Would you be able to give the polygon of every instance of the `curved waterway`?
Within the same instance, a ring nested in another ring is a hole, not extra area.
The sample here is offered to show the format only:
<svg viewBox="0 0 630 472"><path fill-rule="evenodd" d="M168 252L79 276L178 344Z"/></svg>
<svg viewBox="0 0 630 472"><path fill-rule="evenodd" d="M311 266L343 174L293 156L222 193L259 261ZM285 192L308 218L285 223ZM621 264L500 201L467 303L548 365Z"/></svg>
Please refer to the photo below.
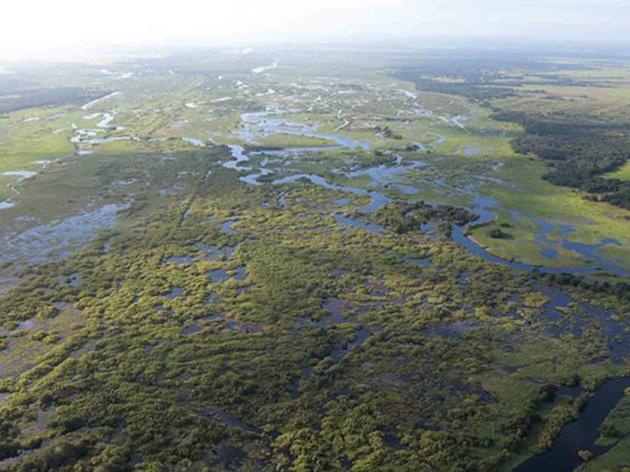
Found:
<svg viewBox="0 0 630 472"><path fill-rule="evenodd" d="M313 138L325 140L333 142L337 146L325 146L301 148L293 148L297 150L302 149L309 150L342 148L353 149L369 149L372 144L368 141L359 141L350 139L340 135L323 133L318 132L316 125L298 123L286 119L274 117L276 115L285 114L286 112L263 111L259 112L245 113L241 115L242 125L239 131L240 137L245 141L251 143L262 137L274 134L286 134L309 138ZM286 148L281 152L291 152L291 148Z"/></svg>
<svg viewBox="0 0 630 472"><path fill-rule="evenodd" d="M578 451L587 450L598 456L608 451L610 447L597 445L596 442L599 436L599 429L605 419L624 396L624 390L630 387L630 378L615 378L607 382L597 390L589 400L577 419L567 424L554 441L550 449L539 455L535 456L516 468L513 472L538 472L542 471L569 472L575 470L583 461L578 455Z"/></svg>
<svg viewBox="0 0 630 472"><path fill-rule="evenodd" d="M467 231L472 228L484 225L496 218L495 210L499 208L498 203L491 199L477 196L471 210L480 217L476 221L468 225L454 227L452 233L453 240L467 249L472 253L491 263L503 265L516 270L527 271L538 271L546 273L562 273L587 274L605 272L621 276L630 276L630 271L618 265L612 260L601 255L597 250L607 245L620 245L618 241L606 238L595 244L589 244L570 241L565 238L576 229L567 225L561 225L558 239L552 241L548 235L556 230L556 226L540 218L526 216L519 212L515 211L510 212L517 218L530 220L539 226L540 230L535 239L543 244L548 243L556 243L568 250L576 253L590 261L590 265L562 267L537 265L517 261L513 261L496 256L467 236ZM554 258L556 254L549 254L550 258Z"/></svg>
<svg viewBox="0 0 630 472"><path fill-rule="evenodd" d="M317 138L331 141L332 145L305 147L289 147L278 149L249 151L238 145L229 145L233 160L223 163L224 167L249 174L240 177L240 180L250 185L272 184L277 185L306 181L324 188L371 197L371 202L359 209L359 213L366 214L374 213L389 203L391 198L378 190L385 189L392 190L401 195L412 195L421 192L417 186L398 179L411 171L429 165L420 160L406 160L397 155L395 162L346 172L332 170L333 174L348 180L367 177L371 180L367 188L338 184L316 174L298 172L273 179L258 180L273 174L274 170L264 167L273 158L285 160L305 154L340 149L368 150L371 144L366 141L359 141L338 135L318 132L315 125L297 123L278 116L290 112L264 111L243 114L239 135L242 140L253 145L261 138L275 134L287 134L309 138ZM454 226L451 238L472 253L490 263L502 265L521 271L538 271L548 273L563 273L584 274L604 272L622 276L630 276L630 270L618 265L614 260L601 254L600 249L608 245L621 245L617 240L603 239L595 245L570 241L567 237L576 230L568 225L555 225L547 221L511 210L513 218L534 222L539 229L535 240L541 244L541 253L545 258L554 259L558 256L551 245L559 246L584 258L588 263L583 266L560 267L549 265L538 265L505 259L493 254L468 236L468 231L472 228L489 223L496 218L496 211L503 208L494 200L482 196L476 192L477 185L469 185L464 189L453 186L442 178L430 183L459 193L463 192L474 200L469 209L479 216L476 221L465 226ZM335 214L335 218L339 223L362 228L380 234L385 230L377 225ZM417 144L418 152L425 152L443 143L447 137L434 133L436 140L429 145ZM253 165L243 165L251 162L250 156L265 156L262 166L254 169ZM490 178L478 176L481 184ZM554 239L550 238L552 233L559 235Z"/></svg>

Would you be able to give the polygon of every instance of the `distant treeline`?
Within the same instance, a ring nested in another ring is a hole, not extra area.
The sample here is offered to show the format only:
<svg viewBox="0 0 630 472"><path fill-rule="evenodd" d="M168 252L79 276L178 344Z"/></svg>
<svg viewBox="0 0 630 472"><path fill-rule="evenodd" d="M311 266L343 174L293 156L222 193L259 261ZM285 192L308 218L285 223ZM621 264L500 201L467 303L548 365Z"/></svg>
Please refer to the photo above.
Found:
<svg viewBox="0 0 630 472"><path fill-rule="evenodd" d="M527 70L530 77L526 84L549 84L571 86L589 84L549 72L560 69L559 65L537 59L533 56L527 55L521 59L515 59L510 55L503 55L496 53L490 58L487 53L472 53L464 57L446 57L438 59L434 58L420 64L411 67L407 66L399 68L394 75L401 79L414 82L418 89L431 92L458 95L482 102L494 99L506 98L518 94L514 88L525 84L523 75L517 71ZM539 76L540 80L532 83L531 76ZM568 67L580 69L581 65Z"/></svg>
<svg viewBox="0 0 630 472"><path fill-rule="evenodd" d="M454 83L431 79L417 79L416 86L420 89L431 92L465 96L465 97L482 101L501 98L506 98L515 95L514 89L509 87L499 86L492 83L472 83L468 82L462 83Z"/></svg>
<svg viewBox="0 0 630 472"><path fill-rule="evenodd" d="M630 124L605 122L597 117L563 114L548 115L513 111L495 110L494 119L518 123L525 129L525 133L512 142L517 152L535 154L546 162L551 170L543 177L553 184L579 189L588 193L593 200L604 201L630 210L630 183L619 179L601 178L602 174L619 169L630 158ZM414 82L419 90L463 96L489 106L493 100L530 93L545 93L537 90L525 92L512 88L521 85L522 76L517 72L509 71L530 70L530 76L540 77L540 83L551 83L564 86L593 85L551 73L557 65L531 60L517 62L501 56L495 61L483 57L455 60L450 59L438 60L398 70L395 75L399 78Z"/></svg>
<svg viewBox="0 0 630 472"><path fill-rule="evenodd" d="M62 105L67 104L81 104L99 98L108 92L89 90L77 87L62 87L60 88L22 89L12 90L2 90L0 94L0 113L6 113L30 108Z"/></svg>
<svg viewBox="0 0 630 472"><path fill-rule="evenodd" d="M543 177L553 184L580 189L592 195L594 199L605 201L630 210L630 182L599 177L603 174L618 169L630 158L630 127L626 124L611 124L597 122L586 117L566 116L561 115L552 117L518 112L501 112L494 113L494 119L519 123L525 128L525 133L513 141L514 148L519 152L536 154L548 164L551 170Z"/></svg>
<svg viewBox="0 0 630 472"><path fill-rule="evenodd" d="M583 289L591 291L596 294L600 294L604 293L613 295L625 300L630 300L630 283L623 281L615 281L599 280L584 276L566 273L562 274L554 274L536 273L537 277L550 283L568 286L579 287Z"/></svg>

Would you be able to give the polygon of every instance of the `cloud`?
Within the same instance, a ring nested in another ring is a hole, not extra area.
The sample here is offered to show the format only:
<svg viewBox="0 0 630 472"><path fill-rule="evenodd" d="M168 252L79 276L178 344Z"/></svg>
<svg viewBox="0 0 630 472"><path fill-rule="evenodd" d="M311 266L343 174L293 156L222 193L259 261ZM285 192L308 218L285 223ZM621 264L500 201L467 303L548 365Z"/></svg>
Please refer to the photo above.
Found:
<svg viewBox="0 0 630 472"><path fill-rule="evenodd" d="M268 40L309 41L415 38L423 36L534 36L544 38L598 38L630 41L630 2L625 0L347 0L103 0L99 3L81 0L21 0L4 2L0 19L0 56L25 57L31 53L48 54L64 54L87 47L132 43L137 44L168 44L176 39L189 38L209 44L238 40L247 41Z"/></svg>

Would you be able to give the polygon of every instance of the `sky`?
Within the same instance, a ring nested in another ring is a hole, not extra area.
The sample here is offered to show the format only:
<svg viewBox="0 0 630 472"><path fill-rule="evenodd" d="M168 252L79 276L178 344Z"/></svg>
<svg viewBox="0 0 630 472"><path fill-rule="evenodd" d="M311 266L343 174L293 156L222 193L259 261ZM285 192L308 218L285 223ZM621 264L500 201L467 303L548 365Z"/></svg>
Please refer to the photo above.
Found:
<svg viewBox="0 0 630 472"><path fill-rule="evenodd" d="M254 44L258 41L317 42L417 39L430 37L525 38L545 40L581 40L630 42L630 0L169 0L102 0L98 2L85 0L4 0L0 9L0 58L19 59L67 57L104 46L162 46L179 44L214 45L233 42Z"/></svg>

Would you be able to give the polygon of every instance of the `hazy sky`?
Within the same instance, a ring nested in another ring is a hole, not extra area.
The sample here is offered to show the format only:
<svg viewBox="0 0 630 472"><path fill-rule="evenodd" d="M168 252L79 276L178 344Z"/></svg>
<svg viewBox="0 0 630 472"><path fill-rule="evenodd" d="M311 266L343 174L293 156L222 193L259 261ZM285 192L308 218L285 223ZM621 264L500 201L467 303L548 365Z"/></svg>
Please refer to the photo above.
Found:
<svg viewBox="0 0 630 472"><path fill-rule="evenodd" d="M176 40L204 42L209 45L217 42L269 40L310 41L417 38L424 36L505 36L550 39L610 40L630 42L630 0L170 0L4 0L0 7L0 57L25 58L36 53L59 56L99 45L150 44L170 44Z"/></svg>

